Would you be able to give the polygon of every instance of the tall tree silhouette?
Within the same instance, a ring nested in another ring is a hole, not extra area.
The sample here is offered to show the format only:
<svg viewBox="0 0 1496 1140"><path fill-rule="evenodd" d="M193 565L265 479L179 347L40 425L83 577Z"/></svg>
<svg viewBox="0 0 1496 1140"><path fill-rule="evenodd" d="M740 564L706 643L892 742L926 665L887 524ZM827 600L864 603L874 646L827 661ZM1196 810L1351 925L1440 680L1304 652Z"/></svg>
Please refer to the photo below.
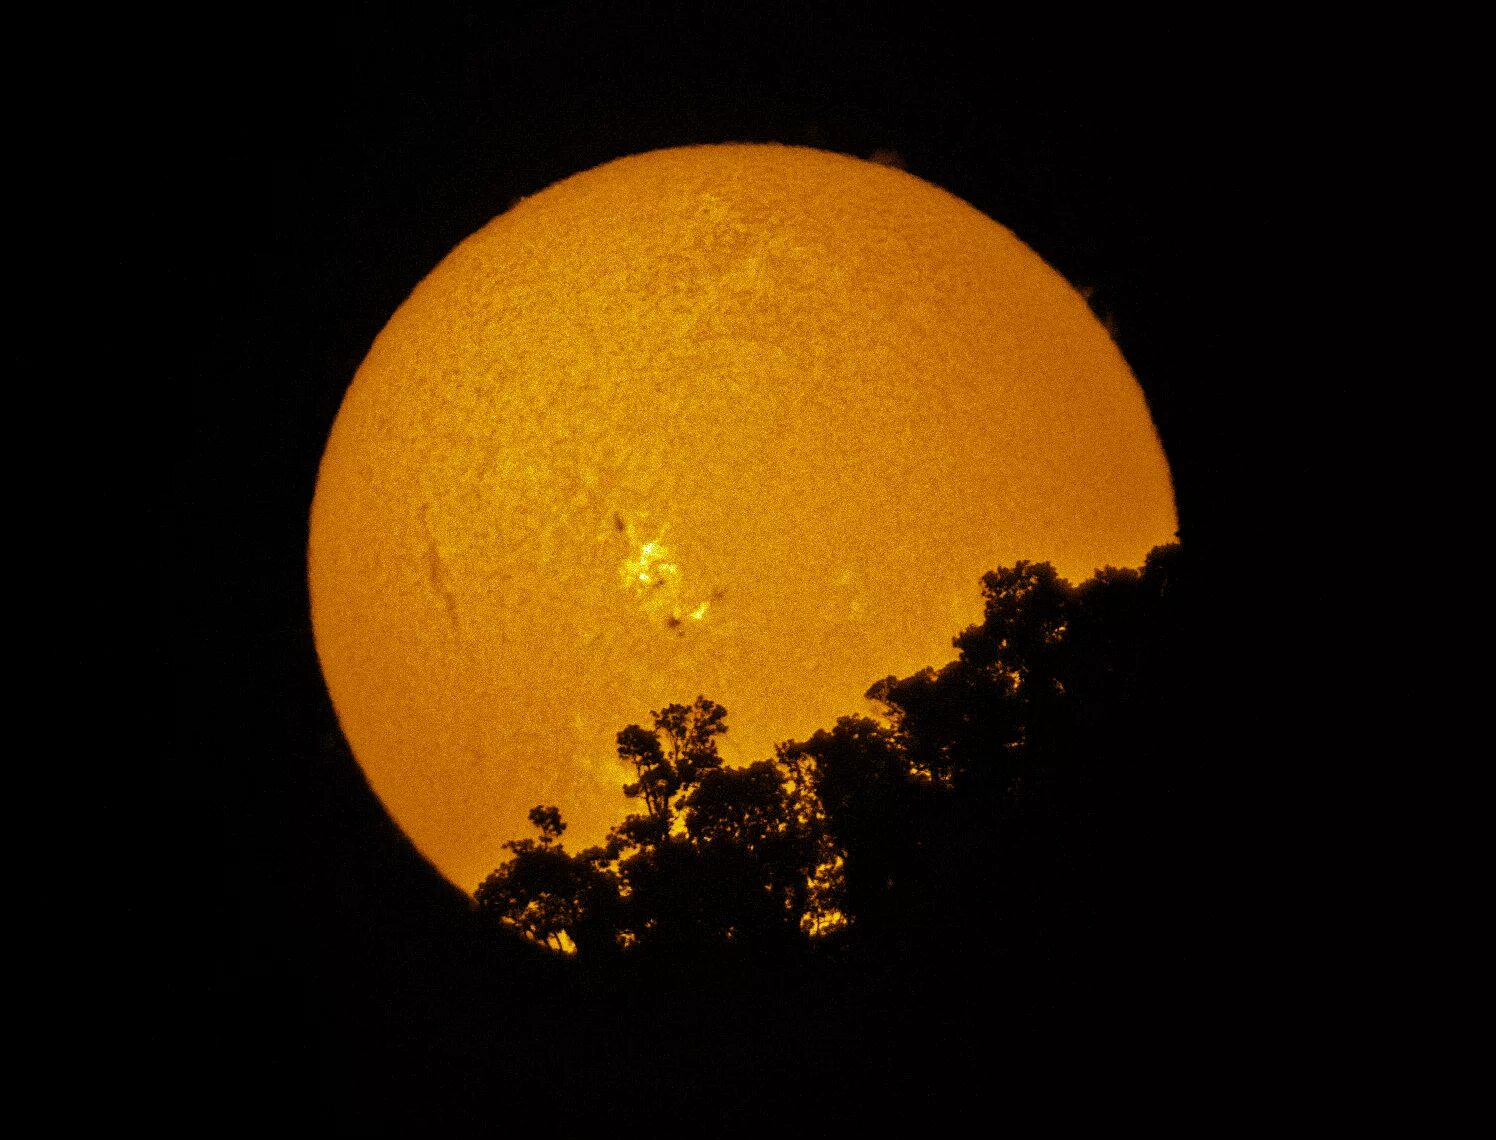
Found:
<svg viewBox="0 0 1496 1140"><path fill-rule="evenodd" d="M674 819L674 798L692 787L704 773L721 766L715 738L725 732L726 708L699 695L691 705L672 704L652 714L655 726L652 731L633 723L621 731L617 738L619 757L633 765L638 778L622 789L629 798L642 798L659 837L669 835ZM629 832L627 837L632 840L636 832Z"/></svg>
<svg viewBox="0 0 1496 1140"><path fill-rule="evenodd" d="M609 927L616 918L618 903L616 882L602 870L596 849L573 858L559 841L566 827L557 807L536 806L528 815L540 834L538 839L521 839L504 844L512 856L481 883L474 895L480 909L494 915L529 939L556 950L574 948L598 954L616 945L616 936Z"/></svg>
<svg viewBox="0 0 1496 1140"><path fill-rule="evenodd" d="M625 909L625 940L632 944L676 951L726 945L786 946L821 920L825 893L817 879L817 868L825 860L824 843L806 799L809 790L792 763L777 757L740 769L723 769L715 739L726 731L726 709L700 696L691 706L674 704L655 714L653 731L632 724L618 736L619 755L632 763L639 778L624 788L626 796L645 799L647 813L628 817L609 837Z"/></svg>
<svg viewBox="0 0 1496 1140"><path fill-rule="evenodd" d="M1107 909L1106 899L1130 897L1123 879L1154 872L1136 858L1148 846L1139 829L1166 834L1168 793L1180 750L1161 734L1181 661L1180 548L1153 550L1141 571L1104 569L1076 588L1046 563L1021 562L983 576L984 618L955 637L956 661L903 678L886 677L867 691L884 708L884 718L848 717L745 768L723 768L715 741L726 729L726 709L704 697L653 713L653 729L631 724L618 734L618 752L637 777L622 790L646 809L625 819L602 846L570 858L559 845L563 824L553 807L531 813L541 838L508 844L513 857L480 887L480 902L537 941L600 953L621 947L699 953L711 948L808 948L810 934L906 961L944 946L992 941L1015 952L1064 958L1106 926L1142 919Z"/></svg>
<svg viewBox="0 0 1496 1140"><path fill-rule="evenodd" d="M817 869L827 858L814 809L804 801L809 791L793 764L781 756L739 769L720 768L706 773L684 802L686 837L699 861L701 871L710 875L725 912L714 921L714 936L733 941L762 944L791 942L821 921L824 898L816 888Z"/></svg>

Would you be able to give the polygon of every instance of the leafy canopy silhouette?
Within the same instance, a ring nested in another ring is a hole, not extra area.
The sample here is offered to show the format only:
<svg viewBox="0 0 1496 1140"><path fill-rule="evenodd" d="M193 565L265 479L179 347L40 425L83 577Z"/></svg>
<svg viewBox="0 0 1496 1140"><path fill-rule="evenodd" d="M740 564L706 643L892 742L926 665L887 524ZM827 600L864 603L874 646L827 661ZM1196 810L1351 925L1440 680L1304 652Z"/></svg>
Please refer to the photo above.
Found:
<svg viewBox="0 0 1496 1140"><path fill-rule="evenodd" d="M956 660L903 678L885 677L867 690L882 716L850 716L745 768L724 768L716 743L727 730L727 709L704 696L651 713L652 727L630 724L617 735L618 754L637 777L621 790L644 809L627 816L601 845L570 855L560 841L566 827L556 806L530 812L539 837L508 842L509 858L477 889L478 906L535 943L596 959L636 953L807 953L819 947L900 957L1002 930L1002 944L1059 947L1102 921L1103 891L1129 826L1147 814L1127 815L1169 777L1144 763L1167 711L1180 660L1182 561L1178 545L1154 548L1140 571L1107 568L1075 587L1046 563L1020 562L983 576L984 619L955 636Z"/></svg>

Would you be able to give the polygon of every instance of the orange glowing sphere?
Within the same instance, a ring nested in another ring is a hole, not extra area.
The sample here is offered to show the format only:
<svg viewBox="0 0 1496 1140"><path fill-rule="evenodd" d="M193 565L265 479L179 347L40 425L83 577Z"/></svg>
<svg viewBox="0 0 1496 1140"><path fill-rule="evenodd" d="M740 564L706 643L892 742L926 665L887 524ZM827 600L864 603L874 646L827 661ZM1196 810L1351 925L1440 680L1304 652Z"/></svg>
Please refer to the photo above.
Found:
<svg viewBox="0 0 1496 1140"><path fill-rule="evenodd" d="M1075 580L1103 565L1134 565L1177 530L1169 470L1138 383L1082 297L1009 231L955 197L898 169L798 147L735 145L666 150L623 159L567 179L518 204L460 245L415 290L378 337L348 391L324 454L310 523L310 584L317 649L339 720L377 795L415 843L451 881L471 890L503 857L502 841L530 833L525 812L539 802L561 806L573 849L598 840L628 810L614 736L668 703L706 694L729 709L724 758L745 764L856 711L872 681L952 659L951 636L981 616L981 573L1019 559L1048 560Z"/></svg>

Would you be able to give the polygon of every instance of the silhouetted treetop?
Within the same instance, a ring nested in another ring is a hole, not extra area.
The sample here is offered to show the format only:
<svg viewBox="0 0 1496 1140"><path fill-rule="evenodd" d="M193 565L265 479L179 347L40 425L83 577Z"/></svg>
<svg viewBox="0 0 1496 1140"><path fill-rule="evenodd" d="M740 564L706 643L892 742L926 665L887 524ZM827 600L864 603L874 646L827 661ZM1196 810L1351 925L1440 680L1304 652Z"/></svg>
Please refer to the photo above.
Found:
<svg viewBox="0 0 1496 1140"><path fill-rule="evenodd" d="M530 812L540 838L506 843L512 857L479 887L478 903L536 942L598 956L634 949L698 953L710 947L809 948L813 936L898 956L926 954L921 946L970 942L982 922L998 920L1007 944L1062 945L1096 919L1096 884L1105 881L1127 821L1100 824L1097 804L1143 805L1162 780L1147 769L1179 661L1181 565L1178 546L1155 548L1141 570L1106 568L1074 587L1046 563L1021 562L983 575L984 619L955 635L956 659L943 667L877 681L866 694L882 705L885 717L849 716L744 768L724 768L717 749L727 710L704 696L651 713L653 728L630 724L617 735L618 753L637 776L622 791L645 809L624 819L604 845L570 857L559 842L566 826L554 806Z"/></svg>
<svg viewBox="0 0 1496 1140"><path fill-rule="evenodd" d="M559 840L566 826L557 807L536 806L528 814L529 821L540 831L542 845L548 845Z"/></svg>
<svg viewBox="0 0 1496 1140"><path fill-rule="evenodd" d="M611 935L598 940L594 929L600 919L611 917L618 889L612 879L600 870L594 849L578 857L570 856L558 841L566 826L557 808L538 806L528 814L540 833L540 840L522 839L505 843L512 857L487 877L474 894L480 910L493 914L534 942L559 950L591 944L611 942Z"/></svg>
<svg viewBox="0 0 1496 1140"><path fill-rule="evenodd" d="M638 778L622 789L629 798L643 798L649 815L662 822L667 834L673 819L673 800L680 793L692 787L703 773L721 766L715 738L726 732L726 709L699 695L693 705L672 704L652 714L654 730L631 724L618 733L618 756L633 766Z"/></svg>

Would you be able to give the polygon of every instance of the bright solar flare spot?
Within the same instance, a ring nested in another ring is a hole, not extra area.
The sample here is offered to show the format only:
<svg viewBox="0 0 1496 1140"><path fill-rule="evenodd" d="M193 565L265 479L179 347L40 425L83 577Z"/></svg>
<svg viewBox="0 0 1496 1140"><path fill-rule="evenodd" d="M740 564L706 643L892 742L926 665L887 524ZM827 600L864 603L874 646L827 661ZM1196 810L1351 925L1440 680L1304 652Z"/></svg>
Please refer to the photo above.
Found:
<svg viewBox="0 0 1496 1140"><path fill-rule="evenodd" d="M318 654L343 728L376 793L418 847L454 882L470 890L503 858L502 841L530 833L525 812L539 802L561 806L573 850L599 840L627 809L614 735L667 704L705 694L729 709L723 756L744 764L864 706L870 682L952 659L951 636L981 616L980 574L1020 559L1048 560L1075 580L1103 565L1134 565L1177 530L1170 474L1138 383L1083 299L1010 232L948 193L890 167L797 147L720 145L628 157L568 179L520 203L459 246L419 285L376 340L346 395L323 459L310 523L310 586Z"/></svg>

